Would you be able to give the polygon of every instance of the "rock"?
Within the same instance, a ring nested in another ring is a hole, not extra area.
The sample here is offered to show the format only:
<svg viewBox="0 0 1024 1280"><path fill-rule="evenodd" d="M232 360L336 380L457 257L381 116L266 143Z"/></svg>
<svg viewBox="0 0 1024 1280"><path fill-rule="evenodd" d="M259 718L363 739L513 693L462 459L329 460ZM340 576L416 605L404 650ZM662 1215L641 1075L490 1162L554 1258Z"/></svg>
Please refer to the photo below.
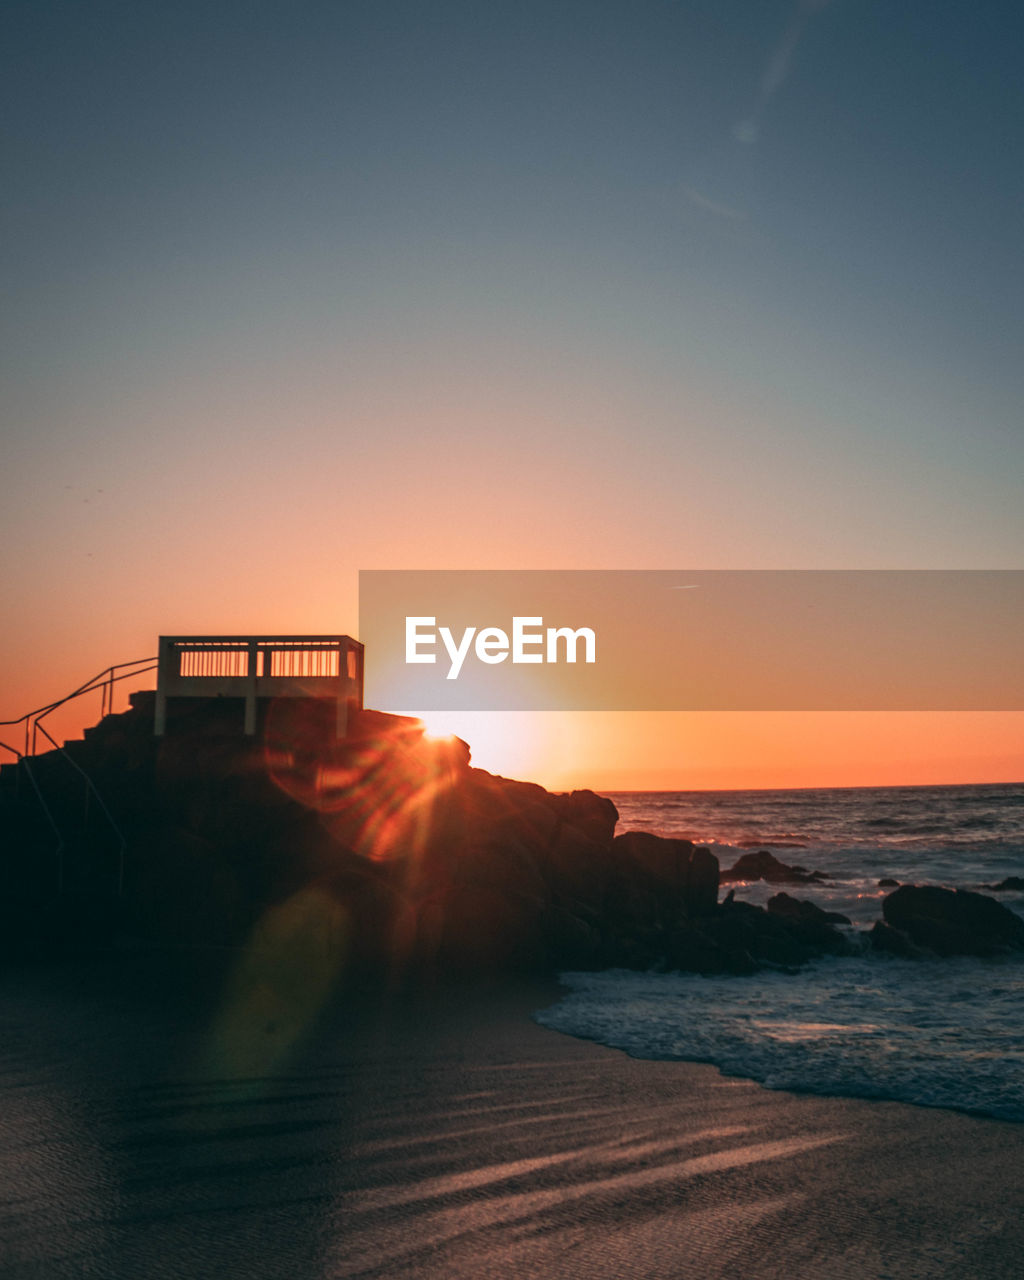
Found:
<svg viewBox="0 0 1024 1280"><path fill-rule="evenodd" d="M619 815L616 807L610 799L599 796L589 790L577 790L562 798L564 820L596 842L602 844L610 844L614 837Z"/></svg>
<svg viewBox="0 0 1024 1280"><path fill-rule="evenodd" d="M478 769L471 769L466 780L441 796L434 822L440 843L449 844L461 839L502 838L513 839L531 848L545 847L553 839L560 824L558 804L561 797L553 796L538 785L500 778Z"/></svg>
<svg viewBox="0 0 1024 1280"><path fill-rule="evenodd" d="M826 911L809 900L797 900L784 892L780 892L769 899L766 905L769 912L794 919L816 921L828 924L850 925L852 920L840 913Z"/></svg>
<svg viewBox="0 0 1024 1280"><path fill-rule="evenodd" d="M706 846L695 846L689 860L687 881L688 911L691 917L700 917L716 910L717 906L720 870L717 858Z"/></svg>
<svg viewBox="0 0 1024 1280"><path fill-rule="evenodd" d="M1014 876L1005 877L1000 883L980 886L980 888L993 892L1024 891L1024 877Z"/></svg>
<svg viewBox="0 0 1024 1280"><path fill-rule="evenodd" d="M742 840L737 842L736 847L762 849L769 845L772 848L807 848L806 842L785 840L773 840L769 841L761 840Z"/></svg>
<svg viewBox="0 0 1024 1280"><path fill-rule="evenodd" d="M549 957L557 967L584 969L594 967L598 961L601 945L600 931L592 921L586 918L586 911L574 911L570 908L554 905L547 909L543 922L543 934Z"/></svg>
<svg viewBox="0 0 1024 1280"><path fill-rule="evenodd" d="M780 861L767 850L763 849L755 853L742 855L732 868L722 872L720 876L721 883L764 880L769 883L781 883L798 884L827 882L827 878L819 871L812 871L796 866L790 867Z"/></svg>
<svg viewBox="0 0 1024 1280"><path fill-rule="evenodd" d="M708 930L711 936L733 954L745 954L758 963L788 967L799 966L816 957L825 954L849 954L853 949L851 943L832 926L821 921L791 918L768 912L749 903L734 901L727 906L723 905Z"/></svg>
<svg viewBox="0 0 1024 1280"><path fill-rule="evenodd" d="M613 876L613 855L609 849L593 840L577 827L563 823L557 830L553 840L542 857L538 860L541 871L546 878L552 894L566 905L568 900L580 901L599 913L603 911Z"/></svg>
<svg viewBox="0 0 1024 1280"><path fill-rule="evenodd" d="M965 955L988 956L1009 950L1024 950L1024 920L995 900L982 894L964 890L953 890L935 886L903 886L886 897L882 905L885 923L904 933L915 943L941 955Z"/></svg>
<svg viewBox="0 0 1024 1280"><path fill-rule="evenodd" d="M895 888L899 887L899 882L892 878L887 877L879 880L877 883L877 887L884 888Z"/></svg>
<svg viewBox="0 0 1024 1280"><path fill-rule="evenodd" d="M708 849L695 846L688 840L663 838L644 832L628 832L615 838L612 844L617 869L624 872L628 868L662 903L669 913L679 912L688 917L701 917L712 913L717 905L719 870L717 859Z"/></svg>
<svg viewBox="0 0 1024 1280"><path fill-rule="evenodd" d="M746 949L725 946L711 933L695 928L690 927L670 932L665 940L663 963L669 971L692 972L708 975L727 973L746 975L757 971L760 966Z"/></svg>
<svg viewBox="0 0 1024 1280"><path fill-rule="evenodd" d="M904 958L923 958L927 953L913 943L907 935L882 921L876 921L869 935L870 945L874 950Z"/></svg>
<svg viewBox="0 0 1024 1280"><path fill-rule="evenodd" d="M416 904L416 934L413 958L422 976L438 973L455 973L466 976L503 971L528 972L546 968L548 959L542 928L544 903L523 895L501 893L482 885L453 885L438 890Z"/></svg>

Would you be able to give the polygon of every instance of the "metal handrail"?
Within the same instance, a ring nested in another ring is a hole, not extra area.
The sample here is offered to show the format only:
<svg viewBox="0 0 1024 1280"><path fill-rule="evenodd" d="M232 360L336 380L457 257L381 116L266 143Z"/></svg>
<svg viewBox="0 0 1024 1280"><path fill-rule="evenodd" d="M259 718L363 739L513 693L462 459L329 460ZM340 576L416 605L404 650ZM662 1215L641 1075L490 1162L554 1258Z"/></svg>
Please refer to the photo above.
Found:
<svg viewBox="0 0 1024 1280"><path fill-rule="evenodd" d="M127 849L127 840L90 776L66 750L64 746L58 744L48 731L37 724L43 734L85 781L87 789L95 798L119 841L118 896L123 895L125 858Z"/></svg>
<svg viewBox="0 0 1024 1280"><path fill-rule="evenodd" d="M35 746L35 731L41 727L41 721L50 714L75 698L102 689L101 715L112 713L113 701L113 685L123 680L135 678L157 668L156 659L144 659L129 663L123 663L112 666L74 693L36 713L33 728L33 755ZM114 671L127 667L139 666L142 662L150 665L115 676Z"/></svg>
<svg viewBox="0 0 1024 1280"><path fill-rule="evenodd" d="M0 747L16 756L19 772L24 769L57 841L55 852L58 872L58 892L63 892L65 840L30 765L30 758L35 754L38 734L42 734L86 782L86 797L93 795L118 840L118 895L123 897L127 840L95 784L87 773L70 754L49 732L42 722L48 715L77 698L98 690L102 691L101 716L113 712L113 686L123 680L135 678L157 669L157 660L154 656L111 665L65 696L14 719L0 721L0 726L25 725L24 753L0 740Z"/></svg>
<svg viewBox="0 0 1024 1280"><path fill-rule="evenodd" d="M57 839L57 845L54 851L57 862L58 893L63 892L64 882L64 855L65 843L59 827L47 803L29 762L28 758L21 758L19 762L24 768L38 799L45 816Z"/></svg>
<svg viewBox="0 0 1024 1280"><path fill-rule="evenodd" d="M14 719L0 720L0 727L25 724L25 748L22 754L4 743L0 745L19 756L35 754L35 728L40 720L68 702L99 689L103 689L103 702L101 708L101 715L112 711L113 699L113 684L142 675L157 668L157 657L141 659L112 665L85 682L65 697L28 712ZM124 671L129 667L140 669L131 671ZM114 675L121 670L122 675ZM31 728L31 746L30 741L30 724Z"/></svg>

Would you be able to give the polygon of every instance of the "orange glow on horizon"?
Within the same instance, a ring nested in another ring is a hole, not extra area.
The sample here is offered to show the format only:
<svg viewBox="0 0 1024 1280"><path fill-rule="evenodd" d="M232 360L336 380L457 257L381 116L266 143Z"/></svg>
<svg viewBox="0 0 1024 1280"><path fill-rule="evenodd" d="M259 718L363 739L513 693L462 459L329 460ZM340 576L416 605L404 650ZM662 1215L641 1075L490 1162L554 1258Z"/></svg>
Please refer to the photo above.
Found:
<svg viewBox="0 0 1024 1280"><path fill-rule="evenodd" d="M473 765L497 774L539 783L553 790L713 790L1024 782L1024 712L856 712L832 713L732 712L700 713L430 712L419 715L431 737L441 740L455 736L470 744ZM99 719L100 701L98 694L62 709L47 723L59 740L76 736ZM18 714L81 683L81 674L75 669L62 691L54 678L37 678L34 698L6 708L8 715ZM115 711L126 709L129 689L153 686L152 676L117 688ZM0 736L21 749L21 740L10 730ZM380 708L417 715L416 709Z"/></svg>
<svg viewBox="0 0 1024 1280"><path fill-rule="evenodd" d="M473 764L492 772L537 782L553 790L712 790L963 784L1024 781L1024 712L711 712L689 713L431 712L420 715L431 735L455 735L470 743Z"/></svg>

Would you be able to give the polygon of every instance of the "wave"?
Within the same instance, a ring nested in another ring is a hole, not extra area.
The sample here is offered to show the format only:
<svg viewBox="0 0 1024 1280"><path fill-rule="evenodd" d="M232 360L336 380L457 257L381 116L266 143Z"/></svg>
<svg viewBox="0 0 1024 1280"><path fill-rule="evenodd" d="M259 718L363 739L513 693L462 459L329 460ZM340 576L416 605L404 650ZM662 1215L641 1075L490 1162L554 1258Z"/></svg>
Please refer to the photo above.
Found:
<svg viewBox="0 0 1024 1280"><path fill-rule="evenodd" d="M619 1048L638 1058L710 1062L726 1074L750 1078L769 1088L838 1096L882 1098L1024 1122L1024 962L947 961L905 962L882 956L822 960L800 975L760 974L750 978L703 978L692 975L640 974L617 970L599 974L567 973L561 979L572 991L558 1004L534 1015L543 1026Z"/></svg>

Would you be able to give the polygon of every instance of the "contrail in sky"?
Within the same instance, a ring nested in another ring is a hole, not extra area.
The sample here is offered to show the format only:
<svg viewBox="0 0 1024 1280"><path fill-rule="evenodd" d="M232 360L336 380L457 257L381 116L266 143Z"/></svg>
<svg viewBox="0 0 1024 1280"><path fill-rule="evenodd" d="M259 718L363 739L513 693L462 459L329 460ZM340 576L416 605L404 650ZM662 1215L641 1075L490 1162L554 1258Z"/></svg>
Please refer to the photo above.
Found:
<svg viewBox="0 0 1024 1280"><path fill-rule="evenodd" d="M798 47L804 31L812 15L826 8L832 0L799 0L789 23L780 40L771 52L759 83L757 100L750 114L734 126L733 135L737 141L752 145L759 137L761 119L769 104L791 73Z"/></svg>

